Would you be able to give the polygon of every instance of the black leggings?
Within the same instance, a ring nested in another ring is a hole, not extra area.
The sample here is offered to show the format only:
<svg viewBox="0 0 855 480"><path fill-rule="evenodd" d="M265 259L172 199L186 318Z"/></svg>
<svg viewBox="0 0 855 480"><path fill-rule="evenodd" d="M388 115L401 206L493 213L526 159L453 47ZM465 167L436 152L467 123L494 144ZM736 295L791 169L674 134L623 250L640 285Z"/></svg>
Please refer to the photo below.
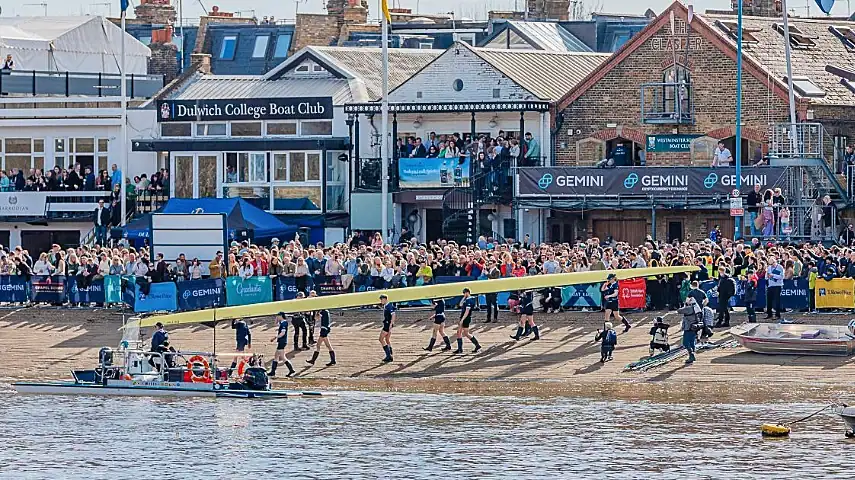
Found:
<svg viewBox="0 0 855 480"><path fill-rule="evenodd" d="M486 294L487 320L489 321L493 318L498 319L498 314L499 312L498 307L497 294L493 293L489 294Z"/></svg>
<svg viewBox="0 0 855 480"><path fill-rule="evenodd" d="M300 344L299 342L300 332L302 332L303 345L307 345L307 329L305 321L302 320L297 322L292 322L294 329L294 349L298 348Z"/></svg>

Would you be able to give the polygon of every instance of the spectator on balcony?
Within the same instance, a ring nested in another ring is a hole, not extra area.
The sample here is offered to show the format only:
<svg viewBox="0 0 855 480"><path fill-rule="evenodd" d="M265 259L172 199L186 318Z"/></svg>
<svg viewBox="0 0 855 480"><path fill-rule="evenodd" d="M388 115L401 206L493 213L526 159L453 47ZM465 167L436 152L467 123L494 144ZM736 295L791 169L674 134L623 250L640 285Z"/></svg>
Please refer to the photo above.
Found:
<svg viewBox="0 0 855 480"><path fill-rule="evenodd" d="M83 191L96 191L96 177L91 168L87 166L84 170L83 181Z"/></svg>
<svg viewBox="0 0 855 480"><path fill-rule="evenodd" d="M107 239L107 229L111 220L110 208L105 207L103 199L98 199L98 205L94 211L95 239L96 243L102 246L106 245Z"/></svg>
<svg viewBox="0 0 855 480"><path fill-rule="evenodd" d="M540 148L539 143L535 140L530 132L526 132L524 137L525 139L525 166L534 166L540 164Z"/></svg>
<svg viewBox="0 0 855 480"><path fill-rule="evenodd" d="M16 191L22 191L26 184L26 182L23 170L18 169L13 167L12 174L14 186Z"/></svg>
<svg viewBox="0 0 855 480"><path fill-rule="evenodd" d="M14 62L12 54L7 54L6 58L3 65L2 70L6 71L10 71L15 69L15 62Z"/></svg>
<svg viewBox="0 0 855 480"><path fill-rule="evenodd" d="M833 222L835 215L835 207L829 195L822 196L822 221L824 236L824 238L834 238L832 230L833 228Z"/></svg>
<svg viewBox="0 0 855 480"><path fill-rule="evenodd" d="M97 191L107 192L111 191L112 180L107 171L108 170L102 170L99 175L96 179L95 183L95 187Z"/></svg>
<svg viewBox="0 0 855 480"><path fill-rule="evenodd" d="M428 150L426 157L427 158L437 158L439 155L439 151L436 146L431 145Z"/></svg>
<svg viewBox="0 0 855 480"><path fill-rule="evenodd" d="M426 148L434 147L438 147L439 143L439 139L437 137L436 133L432 131L432 132L429 133L429 137L425 143Z"/></svg>
<svg viewBox="0 0 855 480"><path fill-rule="evenodd" d="M198 258L194 258L190 266L190 280L198 280L202 279L202 271L201 264Z"/></svg>
<svg viewBox="0 0 855 480"><path fill-rule="evenodd" d="M11 180L7 175L5 170L0 171L0 191L5 192L9 192L15 190Z"/></svg>
<svg viewBox="0 0 855 480"><path fill-rule="evenodd" d="M747 195L746 206L749 212L749 217L750 229L752 237L760 236L760 232L755 223L758 216L758 209L763 201L763 197L760 192L761 188L761 184L755 184L753 190Z"/></svg>
<svg viewBox="0 0 855 480"><path fill-rule="evenodd" d="M183 252L175 261L174 272L174 277L176 282L182 282L188 279L189 275L188 266Z"/></svg>
<svg viewBox="0 0 855 480"><path fill-rule="evenodd" d="M456 143L452 141L448 141L446 144L444 158L459 158L460 152Z"/></svg>
<svg viewBox="0 0 855 480"><path fill-rule="evenodd" d="M68 174L67 181L66 179L67 190L72 191L80 191L82 184L83 180L79 171L79 163L75 168L69 169Z"/></svg>
<svg viewBox="0 0 855 480"><path fill-rule="evenodd" d="M422 143L421 137L415 139L415 142L412 150L409 156L413 158L425 158L427 155L427 151L426 147Z"/></svg>
<svg viewBox="0 0 855 480"><path fill-rule="evenodd" d="M110 180L111 185L121 185L122 181L122 172L118 168L116 164L113 164L111 168L112 170L110 174Z"/></svg>
<svg viewBox="0 0 855 480"><path fill-rule="evenodd" d="M717 148L714 151L713 158L710 166L714 168L717 167L726 167L730 166L733 159L730 151L725 146L723 142L718 142Z"/></svg>

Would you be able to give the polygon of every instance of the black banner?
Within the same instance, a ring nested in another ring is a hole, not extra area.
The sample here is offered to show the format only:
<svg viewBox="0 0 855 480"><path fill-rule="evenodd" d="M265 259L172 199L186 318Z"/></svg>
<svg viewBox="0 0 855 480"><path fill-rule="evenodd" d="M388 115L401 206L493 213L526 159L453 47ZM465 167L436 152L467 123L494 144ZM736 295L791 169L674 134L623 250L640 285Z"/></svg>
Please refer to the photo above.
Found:
<svg viewBox="0 0 855 480"><path fill-rule="evenodd" d="M699 196L719 194L727 197L736 187L735 168L667 167L621 167L604 169L592 167L537 167L519 169L519 196L550 196L554 197L610 195ZM772 187L785 172L785 167L757 167L741 169L741 190L743 194L752 190L755 184L760 184L762 190Z"/></svg>
<svg viewBox="0 0 855 480"><path fill-rule="evenodd" d="M240 120L294 120L333 119L333 105L331 97L302 97L300 98L286 98L210 100L166 100L157 102L157 122L219 121Z"/></svg>

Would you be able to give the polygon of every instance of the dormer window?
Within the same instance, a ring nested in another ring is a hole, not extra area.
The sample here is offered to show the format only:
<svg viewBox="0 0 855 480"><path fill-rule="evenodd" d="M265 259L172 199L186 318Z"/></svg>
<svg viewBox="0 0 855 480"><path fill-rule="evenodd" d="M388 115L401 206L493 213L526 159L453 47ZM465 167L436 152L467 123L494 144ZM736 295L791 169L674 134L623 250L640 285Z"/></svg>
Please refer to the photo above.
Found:
<svg viewBox="0 0 855 480"><path fill-rule="evenodd" d="M309 61L305 61L296 67L294 71L301 74L318 73L322 73L326 71L323 66L313 62Z"/></svg>
<svg viewBox="0 0 855 480"><path fill-rule="evenodd" d="M791 45L796 48L808 48L815 47L816 45L815 41L804 33L797 27L793 25L789 25L789 33ZM781 34L784 35L784 29L782 24L774 23L773 28Z"/></svg>

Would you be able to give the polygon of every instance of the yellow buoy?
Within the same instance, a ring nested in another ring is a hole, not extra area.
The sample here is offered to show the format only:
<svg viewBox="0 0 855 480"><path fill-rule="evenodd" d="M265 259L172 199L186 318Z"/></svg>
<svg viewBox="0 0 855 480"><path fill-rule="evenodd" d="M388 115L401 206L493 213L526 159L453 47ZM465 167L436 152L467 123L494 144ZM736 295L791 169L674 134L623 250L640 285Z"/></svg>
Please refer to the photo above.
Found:
<svg viewBox="0 0 855 480"><path fill-rule="evenodd" d="M776 437L785 437L789 435L791 431L790 427L780 424L770 424L769 423L761 425L761 432L763 436Z"/></svg>

